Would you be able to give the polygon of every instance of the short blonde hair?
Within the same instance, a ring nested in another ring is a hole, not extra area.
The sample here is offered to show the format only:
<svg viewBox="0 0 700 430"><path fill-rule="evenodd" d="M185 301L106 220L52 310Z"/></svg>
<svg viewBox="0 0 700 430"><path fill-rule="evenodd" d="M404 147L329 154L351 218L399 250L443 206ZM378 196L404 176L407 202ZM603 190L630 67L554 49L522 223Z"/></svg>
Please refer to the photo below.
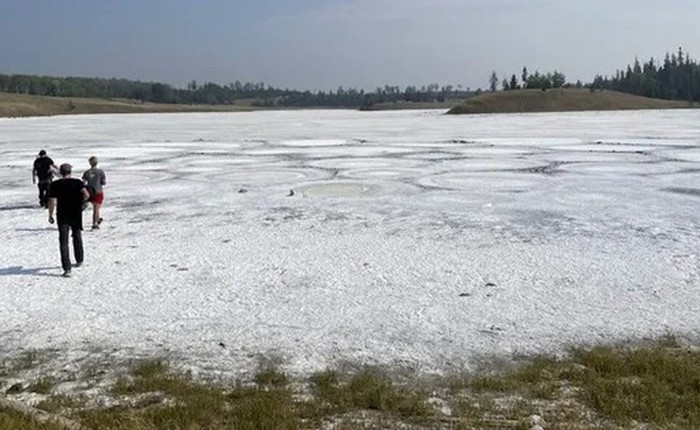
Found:
<svg viewBox="0 0 700 430"><path fill-rule="evenodd" d="M88 161L89 161L89 164L93 167L97 166L98 162L98 158L95 156L91 156Z"/></svg>

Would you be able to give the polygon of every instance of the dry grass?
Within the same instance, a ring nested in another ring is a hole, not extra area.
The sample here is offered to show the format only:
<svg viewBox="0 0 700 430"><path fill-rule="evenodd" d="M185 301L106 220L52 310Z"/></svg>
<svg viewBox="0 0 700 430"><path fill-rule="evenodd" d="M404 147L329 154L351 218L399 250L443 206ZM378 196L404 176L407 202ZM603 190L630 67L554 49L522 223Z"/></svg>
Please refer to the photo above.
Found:
<svg viewBox="0 0 700 430"><path fill-rule="evenodd" d="M7 93L0 92L0 117L18 117L41 116L72 114L126 113L190 112L213 112L246 111L252 110L252 107L243 105L188 105L144 103L135 100L119 99L75 98L66 98Z"/></svg>
<svg viewBox="0 0 700 430"><path fill-rule="evenodd" d="M573 360L583 366L582 371L571 375L572 382L582 388L581 399L591 408L621 424L630 424L634 422L650 423L660 428L677 428L696 429L700 428L700 353L680 349L670 349L658 346L643 349L602 347L591 350L576 350L573 354Z"/></svg>
<svg viewBox="0 0 700 430"><path fill-rule="evenodd" d="M64 427L54 423L41 423L22 413L9 409L0 408L0 429L45 430L64 430Z"/></svg>
<svg viewBox="0 0 700 430"><path fill-rule="evenodd" d="M373 367L364 367L357 373L346 375L342 375L335 371L330 370L314 375L310 379L315 401L325 415L336 415L361 410L375 411L392 415L401 419L423 419L431 417L434 412L427 402L427 397L426 393L398 385L393 381L389 372Z"/></svg>
<svg viewBox="0 0 700 430"><path fill-rule="evenodd" d="M187 373L175 371L166 360L137 360L117 378L106 377L110 383L101 385L112 406L96 404L85 395L54 392L55 379L47 375L34 380L34 395L44 394L44 400L36 407L50 413L59 414L89 429L307 429L330 428L353 430L366 428L457 429L488 428L529 429L531 416L538 415L545 419L544 429L631 429L636 428L665 429L700 429L700 349L680 346L671 336L646 344L603 346L572 349L565 358L542 356L515 358L504 365L493 359L491 366L475 372L465 372L443 377L431 377L376 367L329 369L302 379L292 379L275 365L261 365L250 380L225 383L196 380ZM0 408L0 428L53 429L57 427L37 422L19 412ZM15 370L40 361L40 354L34 353L11 361ZM95 372L93 367L87 374L93 379L110 372Z"/></svg>
<svg viewBox="0 0 700 430"><path fill-rule="evenodd" d="M537 89L527 90L503 91L483 94L469 99L451 109L448 113L457 114L501 113L536 112L611 110L658 109L683 108L697 108L700 104L681 101L672 101L648 98L614 91L599 91L591 92L586 89L551 89L544 91Z"/></svg>

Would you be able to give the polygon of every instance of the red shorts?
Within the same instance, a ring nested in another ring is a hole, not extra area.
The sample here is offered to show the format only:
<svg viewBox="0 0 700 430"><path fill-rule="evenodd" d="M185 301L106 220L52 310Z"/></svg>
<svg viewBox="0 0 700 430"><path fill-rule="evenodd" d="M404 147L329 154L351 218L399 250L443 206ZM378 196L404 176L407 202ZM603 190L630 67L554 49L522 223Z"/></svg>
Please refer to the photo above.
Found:
<svg viewBox="0 0 700 430"><path fill-rule="evenodd" d="M93 196L92 203L97 204L102 204L104 200L104 193L97 193Z"/></svg>

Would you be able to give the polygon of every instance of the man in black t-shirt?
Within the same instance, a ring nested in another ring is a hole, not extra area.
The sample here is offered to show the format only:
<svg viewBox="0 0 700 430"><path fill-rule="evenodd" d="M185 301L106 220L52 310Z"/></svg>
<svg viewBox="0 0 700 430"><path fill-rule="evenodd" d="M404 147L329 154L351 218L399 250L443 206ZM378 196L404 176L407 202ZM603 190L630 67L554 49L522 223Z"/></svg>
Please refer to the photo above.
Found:
<svg viewBox="0 0 700 430"><path fill-rule="evenodd" d="M32 182L36 185L38 177L39 200L42 207L46 208L48 203L47 200L48 191L52 180L54 171L56 167L53 160L49 157L47 155L46 151L42 149L33 164L32 177Z"/></svg>
<svg viewBox="0 0 700 430"><path fill-rule="evenodd" d="M53 213L56 208L59 234L60 251L64 277L71 277L71 264L68 241L69 233L72 232L74 253L77 267L81 265L84 259L82 239L82 204L89 199L89 194L82 180L71 178L72 168L71 164L62 164L59 169L62 178L52 183L49 192L49 222L54 223Z"/></svg>

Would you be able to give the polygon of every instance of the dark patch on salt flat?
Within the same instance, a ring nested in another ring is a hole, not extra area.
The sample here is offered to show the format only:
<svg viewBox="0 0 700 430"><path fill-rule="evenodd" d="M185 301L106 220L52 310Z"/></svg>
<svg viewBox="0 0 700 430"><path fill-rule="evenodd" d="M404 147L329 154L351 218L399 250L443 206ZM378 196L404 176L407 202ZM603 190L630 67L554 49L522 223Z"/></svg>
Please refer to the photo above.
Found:
<svg viewBox="0 0 700 430"><path fill-rule="evenodd" d="M663 190L668 191L677 194L688 195L698 197L700 197L700 189L694 188L672 187L668 187L670 188L666 188Z"/></svg>
<svg viewBox="0 0 700 430"><path fill-rule="evenodd" d="M688 168L684 169L681 169L676 172L673 172L673 174L695 174L700 173L700 168Z"/></svg>
<svg viewBox="0 0 700 430"><path fill-rule="evenodd" d="M563 171L559 170L559 167L564 164L571 164L563 162L555 161L546 165L533 167L513 169L508 169L500 170L498 171L503 171L519 173L535 174L550 175L554 175L563 173Z"/></svg>
<svg viewBox="0 0 700 430"><path fill-rule="evenodd" d="M167 200L159 199L149 200L151 201L141 200L137 200L123 201L114 205L116 206L128 209L147 207L148 208L164 203Z"/></svg>
<svg viewBox="0 0 700 430"><path fill-rule="evenodd" d="M0 211L10 211L17 210L30 209L39 208L39 206L37 205L23 204L17 204L15 205L8 205L0 206Z"/></svg>

